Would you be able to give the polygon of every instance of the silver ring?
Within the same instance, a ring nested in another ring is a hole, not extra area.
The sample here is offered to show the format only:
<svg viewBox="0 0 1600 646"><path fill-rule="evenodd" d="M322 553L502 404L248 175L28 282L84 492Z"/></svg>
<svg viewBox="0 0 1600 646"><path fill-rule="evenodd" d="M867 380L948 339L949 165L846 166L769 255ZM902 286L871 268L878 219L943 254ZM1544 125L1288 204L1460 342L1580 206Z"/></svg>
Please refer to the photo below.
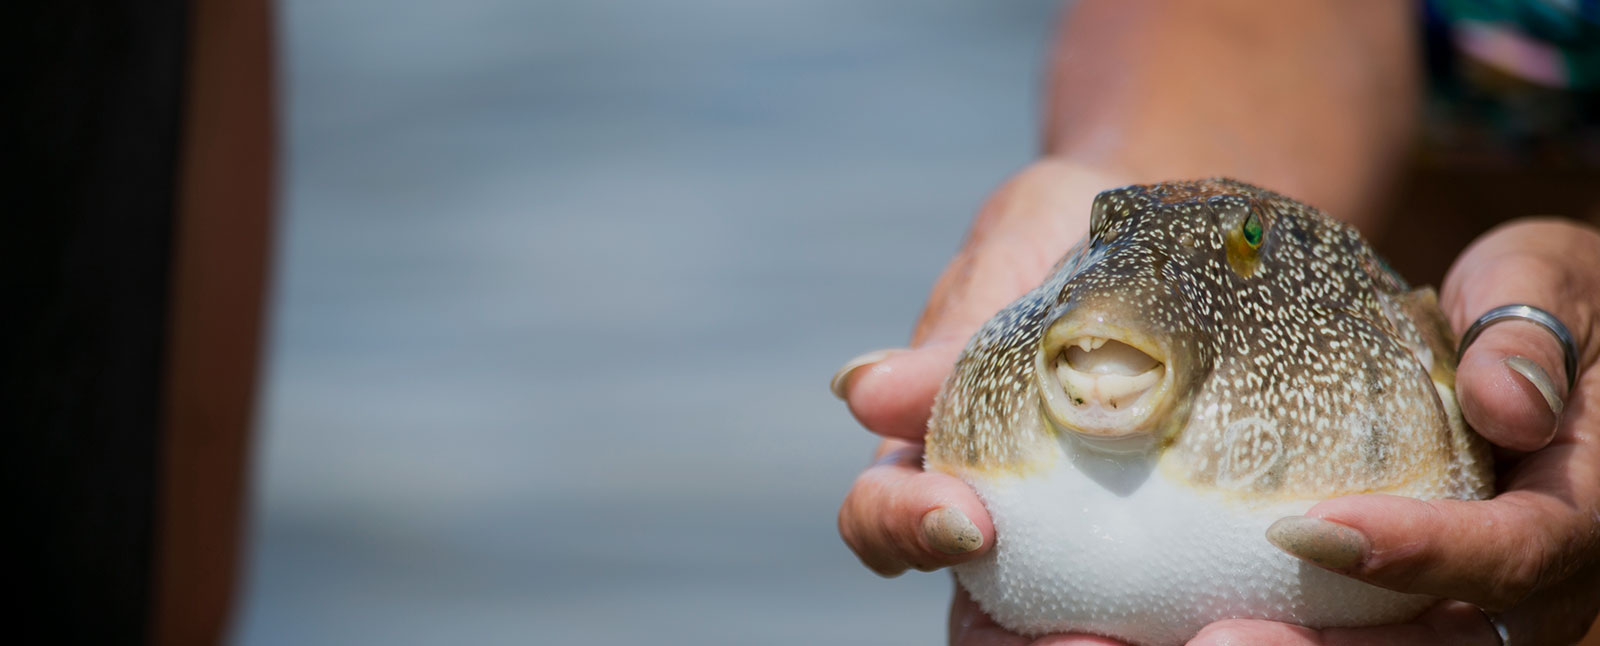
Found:
<svg viewBox="0 0 1600 646"><path fill-rule="evenodd" d="M1481 607L1477 607L1479 611L1489 623L1493 629L1499 641L1499 646L1511 646L1512 642L1507 628L1500 618Z"/></svg>
<svg viewBox="0 0 1600 646"><path fill-rule="evenodd" d="M1470 325L1462 336L1457 353L1458 359L1463 356L1466 349L1481 333L1487 327L1495 323L1513 319L1531 322L1543 327L1556 337L1564 352L1564 365L1570 394L1575 384L1577 368L1577 348L1573 337L1567 327L1552 314L1539 308L1523 304L1513 304L1500 306L1489 310Z"/></svg>

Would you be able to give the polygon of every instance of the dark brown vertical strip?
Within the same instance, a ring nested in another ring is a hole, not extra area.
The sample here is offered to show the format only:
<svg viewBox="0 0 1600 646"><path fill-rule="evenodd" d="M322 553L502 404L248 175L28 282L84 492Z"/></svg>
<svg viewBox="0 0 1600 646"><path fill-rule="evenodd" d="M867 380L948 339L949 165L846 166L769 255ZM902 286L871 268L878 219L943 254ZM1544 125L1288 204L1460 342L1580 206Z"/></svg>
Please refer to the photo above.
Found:
<svg viewBox="0 0 1600 646"><path fill-rule="evenodd" d="M166 417L158 526L153 641L162 645L213 645L224 639L236 586L250 434L255 397L273 204L274 132L272 16L268 0L192 0L189 82L185 109L169 330Z"/></svg>

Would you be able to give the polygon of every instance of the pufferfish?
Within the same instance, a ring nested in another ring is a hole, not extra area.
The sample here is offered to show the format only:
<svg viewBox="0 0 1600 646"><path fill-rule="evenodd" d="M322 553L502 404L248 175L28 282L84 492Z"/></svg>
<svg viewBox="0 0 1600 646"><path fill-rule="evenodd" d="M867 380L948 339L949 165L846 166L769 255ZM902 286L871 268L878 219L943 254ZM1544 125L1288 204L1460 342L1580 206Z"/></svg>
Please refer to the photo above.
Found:
<svg viewBox="0 0 1600 646"><path fill-rule="evenodd" d="M1435 599L1383 589L1303 563L1270 544L1264 533L1273 522L1330 498L1355 493L1383 493L1422 498L1482 499L1492 494L1492 467L1486 444L1463 422L1453 391L1456 356L1432 288L1411 290L1352 228L1290 198L1228 179L1114 188L1094 198L1089 235L1065 255L1045 282L997 314L971 339L934 403L926 443L926 467L958 476L975 488L995 522L996 544L985 557L954 567L959 582L998 624L1025 635L1068 632L1098 634L1141 645L1179 644L1213 621L1229 618L1261 618L1314 627L1377 625L1412 619Z"/></svg>

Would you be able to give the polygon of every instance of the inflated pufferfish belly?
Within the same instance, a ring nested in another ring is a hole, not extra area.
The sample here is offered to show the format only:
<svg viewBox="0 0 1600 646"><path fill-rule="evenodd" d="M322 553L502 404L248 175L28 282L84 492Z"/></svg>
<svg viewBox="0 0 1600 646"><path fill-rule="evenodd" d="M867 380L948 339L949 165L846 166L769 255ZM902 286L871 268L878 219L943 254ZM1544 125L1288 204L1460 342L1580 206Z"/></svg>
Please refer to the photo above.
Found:
<svg viewBox="0 0 1600 646"><path fill-rule="evenodd" d="M994 520L997 542L989 555L954 568L959 581L999 624L1024 634L1085 631L1146 645L1179 644L1210 622L1239 617L1271 619L1314 627L1373 625L1407 620L1433 600L1378 588L1303 563L1272 546L1263 535L1273 521L1339 495L1376 492L1424 498L1485 498L1493 492L1487 447L1462 421L1453 393L1455 359L1450 335L1431 289L1409 290L1353 229L1287 197L1229 179L1126 187L1101 193L1094 201L1090 233L1062 260L1046 282L995 316L972 338L935 403L927 443L927 467L962 477L978 491Z"/></svg>

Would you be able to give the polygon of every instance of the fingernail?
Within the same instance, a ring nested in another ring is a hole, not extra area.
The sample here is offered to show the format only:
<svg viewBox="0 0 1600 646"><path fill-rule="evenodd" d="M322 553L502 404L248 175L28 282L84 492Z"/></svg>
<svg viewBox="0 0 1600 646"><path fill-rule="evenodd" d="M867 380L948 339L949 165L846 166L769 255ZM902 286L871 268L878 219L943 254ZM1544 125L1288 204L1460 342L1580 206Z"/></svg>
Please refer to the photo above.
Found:
<svg viewBox="0 0 1600 646"><path fill-rule="evenodd" d="M1266 537L1272 544L1293 555L1330 569L1347 570L1359 564L1365 557L1369 548L1366 537L1353 528L1317 518L1302 516L1288 516L1278 520L1267 529Z"/></svg>
<svg viewBox="0 0 1600 646"><path fill-rule="evenodd" d="M922 518L921 527L925 539L934 549L947 554L962 554L971 552L981 547L984 541L982 534L976 525L959 509L948 507L942 507L926 513Z"/></svg>
<svg viewBox="0 0 1600 646"><path fill-rule="evenodd" d="M1555 385L1546 372L1539 364L1526 357L1518 355L1513 355L1503 359L1503 364L1524 378L1537 389L1544 398L1552 413L1558 418L1564 409L1564 403L1559 395Z"/></svg>
<svg viewBox="0 0 1600 646"><path fill-rule="evenodd" d="M835 396L842 400L847 399L849 381L854 371L879 362L903 350L897 349L884 349L865 353L851 359L838 369L830 381L830 389Z"/></svg>

